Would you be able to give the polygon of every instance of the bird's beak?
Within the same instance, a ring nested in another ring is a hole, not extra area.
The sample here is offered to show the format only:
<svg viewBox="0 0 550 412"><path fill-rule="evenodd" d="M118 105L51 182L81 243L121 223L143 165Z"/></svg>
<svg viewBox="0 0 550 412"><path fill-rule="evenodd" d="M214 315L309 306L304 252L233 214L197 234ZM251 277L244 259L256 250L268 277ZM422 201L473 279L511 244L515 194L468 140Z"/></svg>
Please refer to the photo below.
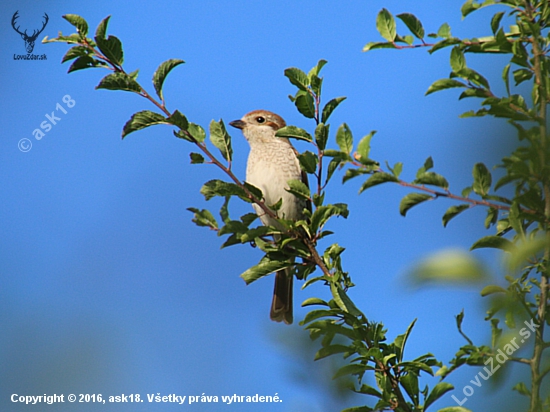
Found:
<svg viewBox="0 0 550 412"><path fill-rule="evenodd" d="M245 122L241 120L237 120L229 122L230 125L236 128L241 129L241 130L245 128Z"/></svg>

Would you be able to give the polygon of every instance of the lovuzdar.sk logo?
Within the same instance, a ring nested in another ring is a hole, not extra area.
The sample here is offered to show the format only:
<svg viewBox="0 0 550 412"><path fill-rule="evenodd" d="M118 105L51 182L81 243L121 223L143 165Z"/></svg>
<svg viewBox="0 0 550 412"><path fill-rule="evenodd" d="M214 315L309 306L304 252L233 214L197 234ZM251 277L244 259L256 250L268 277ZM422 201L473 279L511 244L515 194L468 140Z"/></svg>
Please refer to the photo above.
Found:
<svg viewBox="0 0 550 412"><path fill-rule="evenodd" d="M19 16L17 10L13 15L11 23L13 28L21 37L24 41L25 47L27 54L23 55L14 54L14 60L46 60L47 58L45 54L40 55L32 54L35 46L35 42L40 33L44 30L49 20L48 16L45 12L43 18L44 20L41 29L33 29L33 32L30 36L27 32L28 28L21 32L19 24L16 26L17 22L16 21Z"/></svg>

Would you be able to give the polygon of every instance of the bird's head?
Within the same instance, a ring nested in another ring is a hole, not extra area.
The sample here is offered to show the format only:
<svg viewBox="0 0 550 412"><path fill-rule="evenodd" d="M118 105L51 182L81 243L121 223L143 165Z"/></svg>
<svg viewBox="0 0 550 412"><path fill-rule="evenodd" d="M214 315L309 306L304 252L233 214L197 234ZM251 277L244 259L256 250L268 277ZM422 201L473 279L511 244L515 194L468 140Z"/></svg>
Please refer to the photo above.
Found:
<svg viewBox="0 0 550 412"><path fill-rule="evenodd" d="M257 142L263 142L279 138L275 137L275 132L286 125L285 121L278 115L272 112L264 110L256 110L246 114L239 120L231 121L229 124L234 127L242 130L245 137L251 145Z"/></svg>

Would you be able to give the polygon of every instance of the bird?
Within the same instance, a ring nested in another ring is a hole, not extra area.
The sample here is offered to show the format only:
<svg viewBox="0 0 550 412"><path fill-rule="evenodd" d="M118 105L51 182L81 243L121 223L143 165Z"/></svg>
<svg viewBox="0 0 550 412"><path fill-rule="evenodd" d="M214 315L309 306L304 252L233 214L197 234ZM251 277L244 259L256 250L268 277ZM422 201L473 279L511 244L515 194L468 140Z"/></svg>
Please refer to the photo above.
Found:
<svg viewBox="0 0 550 412"><path fill-rule="evenodd" d="M282 199L282 205L276 213L277 217L295 221L303 218L303 208L312 208L308 201L298 198L288 191L288 180L297 179L308 185L307 175L301 168L297 157L298 153L287 138L276 137L276 132L287 125L281 116L266 110L255 110L245 114L240 120L230 121L230 125L241 130L250 147L246 171L246 182L256 187L262 191L264 204L268 207L274 205ZM293 268L286 268L276 272L273 296L270 313L271 320L288 324L293 323ZM277 220L267 214L259 205L254 203L253 208L263 224L276 227L281 227Z"/></svg>

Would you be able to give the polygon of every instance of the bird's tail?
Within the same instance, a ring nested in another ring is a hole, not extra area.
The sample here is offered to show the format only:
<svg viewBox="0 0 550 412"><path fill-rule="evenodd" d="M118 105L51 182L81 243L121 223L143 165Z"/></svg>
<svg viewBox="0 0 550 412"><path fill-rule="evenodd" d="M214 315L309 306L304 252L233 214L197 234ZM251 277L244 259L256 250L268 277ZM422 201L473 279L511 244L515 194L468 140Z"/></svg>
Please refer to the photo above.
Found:
<svg viewBox="0 0 550 412"><path fill-rule="evenodd" d="M293 320L293 272L291 268L287 268L277 272L276 274L273 297L270 315L271 320L278 322L284 321L287 324L292 324Z"/></svg>

